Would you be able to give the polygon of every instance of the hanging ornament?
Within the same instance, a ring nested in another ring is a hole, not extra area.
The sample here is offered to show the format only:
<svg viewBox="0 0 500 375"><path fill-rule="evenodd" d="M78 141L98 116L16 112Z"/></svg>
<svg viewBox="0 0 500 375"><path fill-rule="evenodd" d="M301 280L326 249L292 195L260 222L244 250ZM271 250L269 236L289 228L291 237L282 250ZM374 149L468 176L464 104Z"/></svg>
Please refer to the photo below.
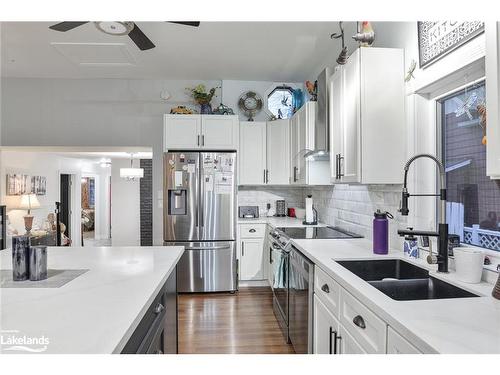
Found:
<svg viewBox="0 0 500 375"><path fill-rule="evenodd" d="M375 33L369 21L363 21L361 25L361 30L358 29L358 31L352 38L356 41L360 43L360 46L365 47L369 47L374 43L375 39Z"/></svg>

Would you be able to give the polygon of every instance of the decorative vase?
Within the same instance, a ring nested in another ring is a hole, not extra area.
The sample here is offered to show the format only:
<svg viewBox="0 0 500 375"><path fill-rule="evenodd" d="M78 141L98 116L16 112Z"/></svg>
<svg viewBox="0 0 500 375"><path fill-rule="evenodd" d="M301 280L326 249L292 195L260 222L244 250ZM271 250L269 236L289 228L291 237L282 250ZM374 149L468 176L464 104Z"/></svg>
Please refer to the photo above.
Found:
<svg viewBox="0 0 500 375"><path fill-rule="evenodd" d="M212 108L210 103L200 103L201 108L200 111L201 114L212 114Z"/></svg>

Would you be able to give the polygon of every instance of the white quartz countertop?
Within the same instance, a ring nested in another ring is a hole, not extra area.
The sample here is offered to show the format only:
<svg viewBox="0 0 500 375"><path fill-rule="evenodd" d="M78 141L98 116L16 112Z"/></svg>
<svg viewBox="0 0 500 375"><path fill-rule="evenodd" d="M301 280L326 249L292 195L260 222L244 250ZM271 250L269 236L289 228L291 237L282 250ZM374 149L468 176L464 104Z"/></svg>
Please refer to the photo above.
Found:
<svg viewBox="0 0 500 375"><path fill-rule="evenodd" d="M174 269L184 250L184 247L141 247L112 247L80 248L76 247L48 248L48 269L88 269L90 270L60 288L0 288L0 327L3 341L12 333L18 336L39 337L43 336L49 340L45 353L120 353L150 305ZM11 258L11 250L0 251L0 269L12 269ZM4 349L10 346L2 343L0 349L1 353L12 353Z"/></svg>
<svg viewBox="0 0 500 375"><path fill-rule="evenodd" d="M436 272L436 266L430 266L422 260L410 261L430 270L431 275L481 296L482 297L412 301L397 301L390 298L337 263L337 260L376 259L404 258L401 251L391 252L387 255L373 255L371 241L364 239L332 240L305 240L293 239L293 244L313 262L328 274L350 293L358 299L398 332L405 337L424 353L500 353L500 302L491 296L493 285L487 283L469 284L457 281L454 273L442 274Z"/></svg>
<svg viewBox="0 0 500 375"><path fill-rule="evenodd" d="M311 227L311 225L303 225L303 219L301 219L290 217L277 217L274 216L270 217L248 218L238 218L238 224L268 224L275 228L282 227ZM314 226L326 226L322 223L317 223L319 224Z"/></svg>

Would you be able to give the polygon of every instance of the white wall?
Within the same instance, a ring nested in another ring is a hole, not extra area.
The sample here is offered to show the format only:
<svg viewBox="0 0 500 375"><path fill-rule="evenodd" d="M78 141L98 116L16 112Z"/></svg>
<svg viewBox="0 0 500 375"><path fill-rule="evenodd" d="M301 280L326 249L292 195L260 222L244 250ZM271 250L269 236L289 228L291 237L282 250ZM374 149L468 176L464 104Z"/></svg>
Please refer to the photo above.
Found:
<svg viewBox="0 0 500 375"><path fill-rule="evenodd" d="M83 175L94 175L100 180L105 179L110 172L99 167L94 160L65 157L58 154L47 152L2 151L0 153L1 159L0 168L0 193L2 204L7 205L7 210L12 227L20 233L24 233L24 219L25 211L17 209L20 200L20 196L6 196L6 175L12 173L44 176L47 178L46 195L38 196L41 207L32 211L34 218L34 226L41 226L49 213L55 211L55 202L60 200L60 173L74 174L76 184L74 201L78 206L72 209L77 214L81 208L81 189L80 180ZM80 244L79 240L81 232L79 215L76 215L71 227L73 240L76 246ZM104 210L100 210L98 219L100 225L96 232L106 235L106 219ZM97 195L102 197L102 193L98 190Z"/></svg>
<svg viewBox="0 0 500 375"><path fill-rule="evenodd" d="M130 167L130 161L126 159L112 159L111 176L111 237L113 246L140 246L140 184L139 180L135 181L126 180L120 177L120 168L126 168ZM135 163L140 163L137 159Z"/></svg>
<svg viewBox="0 0 500 375"><path fill-rule="evenodd" d="M203 82L208 88L219 86L221 82L216 80L204 82L195 81L102 79L60 79L4 78L2 88L3 95L2 108L2 146L100 146L104 147L117 146L139 146L151 148L153 153L153 240L156 245L163 243L163 234L161 200L163 187L162 178L162 136L163 114L169 112L171 107L182 105L194 106L185 89ZM159 99L161 90L168 90L173 97L166 103ZM213 100L214 105L219 105L220 95Z"/></svg>

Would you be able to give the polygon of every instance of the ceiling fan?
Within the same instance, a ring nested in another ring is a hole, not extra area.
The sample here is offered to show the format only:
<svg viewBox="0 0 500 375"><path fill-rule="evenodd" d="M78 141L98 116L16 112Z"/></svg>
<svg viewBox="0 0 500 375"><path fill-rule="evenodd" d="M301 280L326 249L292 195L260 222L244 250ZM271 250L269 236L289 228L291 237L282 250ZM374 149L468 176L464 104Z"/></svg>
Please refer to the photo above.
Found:
<svg viewBox="0 0 500 375"><path fill-rule="evenodd" d="M129 21L117 21L107 22L99 21L94 23L97 29L107 34L114 35L128 35L140 50L148 50L155 47L154 43L142 32L135 22ZM56 31L65 32L73 29L89 22L90 21L65 21L49 26L49 28ZM200 21L169 21L167 22L178 24L195 27L200 25Z"/></svg>

